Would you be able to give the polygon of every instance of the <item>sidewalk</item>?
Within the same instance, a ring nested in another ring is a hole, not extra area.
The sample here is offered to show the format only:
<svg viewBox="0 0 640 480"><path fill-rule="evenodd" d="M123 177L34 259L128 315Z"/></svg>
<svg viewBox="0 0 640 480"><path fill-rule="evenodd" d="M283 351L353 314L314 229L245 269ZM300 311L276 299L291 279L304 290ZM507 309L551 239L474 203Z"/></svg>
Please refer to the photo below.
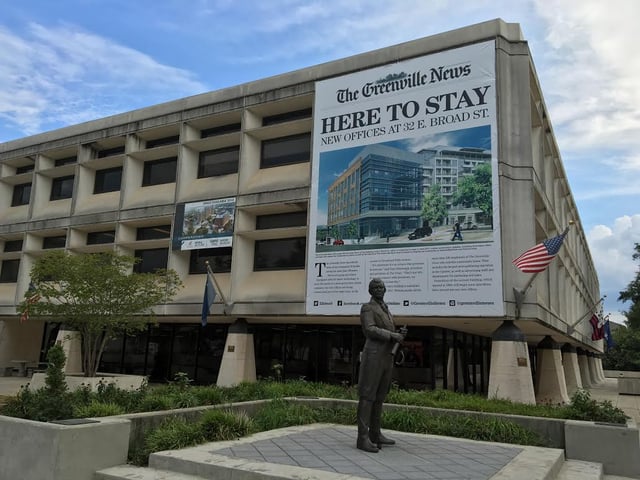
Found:
<svg viewBox="0 0 640 480"><path fill-rule="evenodd" d="M604 383L599 384L592 386L589 390L592 398L599 401L608 400L615 406L623 410L632 420L636 425L640 425L640 395L621 395L617 393L617 378L606 378Z"/></svg>

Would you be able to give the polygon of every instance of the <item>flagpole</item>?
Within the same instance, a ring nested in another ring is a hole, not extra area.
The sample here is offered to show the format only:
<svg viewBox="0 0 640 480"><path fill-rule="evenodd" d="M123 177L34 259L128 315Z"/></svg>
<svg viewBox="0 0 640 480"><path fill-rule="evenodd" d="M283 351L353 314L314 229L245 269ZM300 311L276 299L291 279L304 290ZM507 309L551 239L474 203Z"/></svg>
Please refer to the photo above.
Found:
<svg viewBox="0 0 640 480"><path fill-rule="evenodd" d="M227 309L230 305L228 304L224 295L210 267L210 266L208 259L205 263L208 277L212 280L216 288L217 292L220 296L223 302L224 306L224 313L227 314Z"/></svg>
<svg viewBox="0 0 640 480"><path fill-rule="evenodd" d="M513 287L514 296L516 304L516 308L515 317L516 319L520 318L520 314L526 293L533 283L537 276L541 272L535 272L530 278L526 284L524 288L520 289ZM568 225L564 230L562 234L564 237L568 232L570 227L574 224L574 220L570 220Z"/></svg>

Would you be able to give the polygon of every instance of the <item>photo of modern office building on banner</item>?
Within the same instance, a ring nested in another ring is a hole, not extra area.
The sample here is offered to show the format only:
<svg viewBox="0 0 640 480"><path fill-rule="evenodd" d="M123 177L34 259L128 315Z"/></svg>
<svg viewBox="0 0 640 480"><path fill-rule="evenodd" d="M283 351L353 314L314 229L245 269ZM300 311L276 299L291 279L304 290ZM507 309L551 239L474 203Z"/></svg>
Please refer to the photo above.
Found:
<svg viewBox="0 0 640 480"><path fill-rule="evenodd" d="M397 359L395 378L400 387L474 392L531 403L537 401L567 402L573 389L600 381L602 341L592 341L588 316L600 297L598 279L560 156L530 52L519 25L494 20L316 66L0 144L0 372L12 373L15 360L35 366L58 338L73 356L76 337L66 331L63 319L19 319L18 305L27 291L34 262L51 248L78 254L113 250L140 258L136 271L173 268L185 285L171 303L156 306L157 322L138 335L110 340L102 359L101 372L147 375L151 382L164 382L183 371L198 384L228 384L269 377L351 384L358 382L359 354L364 341L359 321L360 304L369 301L367 286L372 277L381 277L387 285L386 298L398 326L408 326L407 341ZM574 220L557 257L525 290L532 274L521 273L511 262L523 251L562 232ZM435 184L447 212L430 235L409 240L409 235L424 224L423 201ZM200 321L207 261L220 291L204 326ZM457 202L456 193L482 169L488 198ZM462 241L451 241L453 223L463 223Z"/></svg>

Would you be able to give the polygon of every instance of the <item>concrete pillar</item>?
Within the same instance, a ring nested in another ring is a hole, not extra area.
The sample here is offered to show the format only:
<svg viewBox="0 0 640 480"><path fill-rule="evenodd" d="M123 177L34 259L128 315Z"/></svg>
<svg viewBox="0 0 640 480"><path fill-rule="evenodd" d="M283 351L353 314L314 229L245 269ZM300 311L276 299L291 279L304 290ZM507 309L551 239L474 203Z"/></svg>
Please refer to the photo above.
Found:
<svg viewBox="0 0 640 480"><path fill-rule="evenodd" d="M598 377L601 383L606 381L606 379L603 368L602 361L603 354L596 354L595 357L595 361L598 374Z"/></svg>
<svg viewBox="0 0 640 480"><path fill-rule="evenodd" d="M253 334L249 333L247 321L243 319L238 319L229 327L217 382L217 386L231 386L236 385L242 382L252 382L256 381L255 356L254 349Z"/></svg>
<svg viewBox="0 0 640 480"><path fill-rule="evenodd" d="M83 370L81 348L82 342L80 332L60 329L58 332L56 339L56 344L60 344L62 347L66 357L66 361L64 370L65 374L73 375L76 374L82 374Z"/></svg>
<svg viewBox="0 0 640 480"><path fill-rule="evenodd" d="M592 385L588 359L587 352L579 348L577 348L578 361L581 377L583 389L589 389Z"/></svg>
<svg viewBox="0 0 640 480"><path fill-rule="evenodd" d="M513 321L507 320L492 334L492 344L488 392L488 398L500 398L522 403L535 404L535 396L528 350L524 335L520 329L515 325Z"/></svg>
<svg viewBox="0 0 640 480"><path fill-rule="evenodd" d="M577 349L572 345L567 343L562 348L562 360L568 395L571 396L579 389L583 388L578 360Z"/></svg>
<svg viewBox="0 0 640 480"><path fill-rule="evenodd" d="M537 362L535 387L537 403L546 404L569 404L569 399L565 378L560 344L553 341L552 337L547 336L537 345Z"/></svg>
<svg viewBox="0 0 640 480"><path fill-rule="evenodd" d="M590 380L592 385L596 385L596 384L600 383L600 381L597 374L597 368L594 355L593 352L587 352L588 364L589 364Z"/></svg>
<svg viewBox="0 0 640 480"><path fill-rule="evenodd" d="M464 387L464 372L461 353L459 348L457 354L457 360L454 355L455 349L453 348L449 348L447 366L447 390L455 390L455 372L456 368L455 362L457 362L458 391L463 391Z"/></svg>

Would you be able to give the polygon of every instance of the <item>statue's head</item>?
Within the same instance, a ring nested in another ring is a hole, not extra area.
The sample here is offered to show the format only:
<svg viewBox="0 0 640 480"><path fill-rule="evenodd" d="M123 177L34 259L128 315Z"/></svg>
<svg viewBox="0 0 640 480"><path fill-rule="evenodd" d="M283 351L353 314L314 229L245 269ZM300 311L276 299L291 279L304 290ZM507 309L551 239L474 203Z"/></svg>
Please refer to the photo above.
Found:
<svg viewBox="0 0 640 480"><path fill-rule="evenodd" d="M386 292L386 288L384 282L379 278L373 278L369 284L368 290L371 295L375 298L382 298Z"/></svg>

